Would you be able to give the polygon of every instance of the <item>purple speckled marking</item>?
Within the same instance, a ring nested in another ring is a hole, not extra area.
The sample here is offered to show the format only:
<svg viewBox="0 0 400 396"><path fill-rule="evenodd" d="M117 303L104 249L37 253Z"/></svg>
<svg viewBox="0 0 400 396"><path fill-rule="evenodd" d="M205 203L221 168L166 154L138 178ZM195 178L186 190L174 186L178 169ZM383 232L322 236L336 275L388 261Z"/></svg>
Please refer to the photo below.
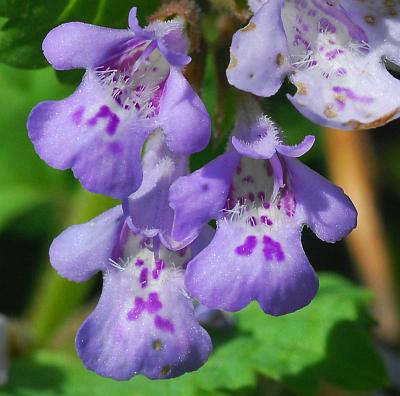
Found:
<svg viewBox="0 0 400 396"><path fill-rule="evenodd" d="M156 315L154 319L154 323L157 328L161 330L166 332L173 333L174 331L174 326L171 320L162 318L161 316L157 315Z"/></svg>
<svg viewBox="0 0 400 396"><path fill-rule="evenodd" d="M338 94L345 94L349 99L363 103L367 104L371 104L374 100L373 98L365 96L359 96L352 90L348 88L336 86L332 88L333 92L334 92Z"/></svg>
<svg viewBox="0 0 400 396"><path fill-rule="evenodd" d="M319 21L319 30L320 32L324 32L335 33L337 29L336 30L336 26L332 24L329 20L325 18L321 18Z"/></svg>
<svg viewBox="0 0 400 396"><path fill-rule="evenodd" d="M285 211L285 213L288 217L292 217L295 215L296 211L296 202L295 198L293 194L287 190L285 190L282 197L278 201L276 206L279 210L283 207Z"/></svg>
<svg viewBox="0 0 400 396"><path fill-rule="evenodd" d="M147 307L147 311L152 314L157 312L162 308L162 304L159 299L158 294L155 292L153 292L149 294L148 300L146 305Z"/></svg>
<svg viewBox="0 0 400 396"><path fill-rule="evenodd" d="M330 61L335 59L338 55L342 54L345 52L341 49L338 48L327 52L325 55L326 59Z"/></svg>
<svg viewBox="0 0 400 396"><path fill-rule="evenodd" d="M257 196L259 200L264 201L265 199L265 193L261 191L259 192L258 192Z"/></svg>
<svg viewBox="0 0 400 396"><path fill-rule="evenodd" d="M165 267L165 262L162 260L156 260L155 264L155 268L152 272L152 275L153 279L158 279L160 275L160 274Z"/></svg>
<svg viewBox="0 0 400 396"><path fill-rule="evenodd" d="M236 247L235 250L236 253L241 256L248 256L252 254L257 245L257 237L251 235L246 237L244 244Z"/></svg>
<svg viewBox="0 0 400 396"><path fill-rule="evenodd" d="M264 215L260 217L260 222L266 225L271 226L273 225L272 219L271 221L267 216Z"/></svg>
<svg viewBox="0 0 400 396"><path fill-rule="evenodd" d="M336 74L339 76L343 76L347 74L347 70L345 68L341 67L336 70Z"/></svg>
<svg viewBox="0 0 400 396"><path fill-rule="evenodd" d="M146 303L142 298L138 297L136 297L134 307L128 312L127 316L128 320L137 320L145 309L146 309Z"/></svg>
<svg viewBox="0 0 400 396"><path fill-rule="evenodd" d="M148 270L147 268L143 268L140 273L140 284L142 288L145 288L147 286L148 280Z"/></svg>
<svg viewBox="0 0 400 396"><path fill-rule="evenodd" d="M263 204L263 208L268 210L269 208L270 210L270 203L268 202L264 202Z"/></svg>
<svg viewBox="0 0 400 396"><path fill-rule="evenodd" d="M257 221L255 217L254 216L250 216L248 219L248 223L251 227L255 227L257 225Z"/></svg>
<svg viewBox="0 0 400 396"><path fill-rule="evenodd" d="M114 113L112 112L108 106L104 105L102 105L94 117L90 118L86 123L90 126L95 126L97 123L98 119L102 118L109 119L106 128L106 132L110 135L114 135L116 131L120 121L119 117Z"/></svg>
<svg viewBox="0 0 400 396"><path fill-rule="evenodd" d="M71 117L73 122L77 125L79 125L81 123L83 116L85 108L82 106L81 106L73 113Z"/></svg>
<svg viewBox="0 0 400 396"><path fill-rule="evenodd" d="M151 250L150 248L152 247L152 243L151 238L148 238L147 237L143 238L140 242L140 247L143 248L147 248Z"/></svg>
<svg viewBox="0 0 400 396"><path fill-rule="evenodd" d="M143 265L144 264L144 260L139 258L138 258L135 263L135 266L139 267Z"/></svg>
<svg viewBox="0 0 400 396"><path fill-rule="evenodd" d="M248 198L250 202L254 202L255 200L255 194L253 192L249 192L248 194Z"/></svg>
<svg viewBox="0 0 400 396"><path fill-rule="evenodd" d="M147 302L140 297L136 297L135 300L134 307L128 312L127 317L128 320L137 320L140 316L146 309L149 314L153 314L157 312L162 308L162 304L157 293L155 292L150 293Z"/></svg>
<svg viewBox="0 0 400 396"><path fill-rule="evenodd" d="M246 176L242 178L242 182L247 183L254 183L254 180L252 176L248 175L249 176Z"/></svg>
<svg viewBox="0 0 400 396"><path fill-rule="evenodd" d="M263 238L263 242L264 246L263 251L265 259L269 261L274 260L274 259L279 262L283 261L285 258L285 256L281 246L279 242L274 241L273 239L266 235Z"/></svg>
<svg viewBox="0 0 400 396"><path fill-rule="evenodd" d="M184 257L187 251L187 248L186 247L178 251L177 252L180 257Z"/></svg>

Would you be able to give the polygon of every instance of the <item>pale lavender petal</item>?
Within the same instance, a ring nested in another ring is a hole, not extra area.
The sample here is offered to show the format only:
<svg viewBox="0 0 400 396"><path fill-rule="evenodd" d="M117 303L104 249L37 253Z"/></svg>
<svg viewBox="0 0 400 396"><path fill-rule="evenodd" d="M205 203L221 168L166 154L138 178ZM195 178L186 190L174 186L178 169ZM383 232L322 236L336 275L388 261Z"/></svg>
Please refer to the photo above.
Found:
<svg viewBox="0 0 400 396"><path fill-rule="evenodd" d="M157 41L158 47L160 51L168 62L173 66L180 68L189 63L191 59L187 54L189 47L189 42L185 33L185 21L179 17L172 20L164 22L156 20L150 23L146 29L148 31L153 32L154 36Z"/></svg>
<svg viewBox="0 0 400 396"><path fill-rule="evenodd" d="M140 27L137 17L137 7L132 7L129 13L128 20L130 30L136 34L137 36L142 37L151 38L148 36L150 36L144 29Z"/></svg>
<svg viewBox="0 0 400 396"><path fill-rule="evenodd" d="M302 114L317 123L331 127L346 130L354 130L375 128L392 120L399 117L400 111L400 100L397 93L400 88L400 82L388 73L380 59L376 59L376 54L372 53L368 55L360 55L360 59L340 64L335 73L328 78L321 79L319 69L311 69L300 71L291 77L291 81L299 88L296 95L288 98ZM364 78L359 78L360 74Z"/></svg>
<svg viewBox="0 0 400 396"><path fill-rule="evenodd" d="M177 154L189 154L203 150L208 144L211 132L210 119L208 114L201 100L180 72L171 66L170 74L166 82L160 105L160 124L166 136L166 142L171 151Z"/></svg>
<svg viewBox="0 0 400 396"><path fill-rule="evenodd" d="M164 269L160 272L149 272L147 276L148 281L139 283L138 274L143 273L143 269L148 263L143 259L144 264L138 266L134 264L121 270L111 268L104 275L103 291L97 307L80 328L76 338L78 354L87 368L103 376L119 380L126 380L137 374L142 374L152 379L176 377L186 372L196 370L206 361L211 349L211 339L195 318L192 301L183 292L182 275L170 269Z"/></svg>
<svg viewBox="0 0 400 396"><path fill-rule="evenodd" d="M237 88L247 91L259 96L270 96L276 93L280 87L286 74L289 72L289 65L287 41L281 17L281 11L283 0L274 0L264 4L251 19L248 25L234 34L231 47L231 60L227 70L228 81Z"/></svg>
<svg viewBox="0 0 400 396"><path fill-rule="evenodd" d="M169 190L172 183L179 177L186 174L188 170L187 157L176 156L171 153L166 146L162 135L157 134L152 136L148 144L146 153L143 160L143 181L139 189L128 198L124 200L124 212L130 217L132 226L135 232L138 232L148 237L159 235L164 245L171 249L176 249L180 247L176 245L172 239L171 231L174 213L169 205L168 200Z"/></svg>
<svg viewBox="0 0 400 396"><path fill-rule="evenodd" d="M128 195L137 189L141 183L142 173L140 163L141 150L143 143L146 138L156 126L152 121L141 121L137 119L137 115L119 106L100 82L94 73L88 73L78 90L67 99L59 101L49 101L41 103L32 110L28 122L29 135L39 156L50 165L59 169L72 168L75 176L80 180L84 187L90 191L120 198Z"/></svg>
<svg viewBox="0 0 400 396"><path fill-rule="evenodd" d="M57 70L64 70L78 68L94 68L101 65L118 52L127 41L131 40L135 40L135 35L128 30L121 30L108 28L77 22L69 22L61 25L50 31L43 42L43 51L46 58Z"/></svg>
<svg viewBox="0 0 400 396"><path fill-rule="evenodd" d="M292 146L291 146L284 144L279 144L277 148L277 151L281 154L288 157L298 157L302 156L308 152L312 147L315 141L315 137L311 135L307 135L302 142L296 145Z"/></svg>
<svg viewBox="0 0 400 396"><path fill-rule="evenodd" d="M388 33L382 31L382 36L378 39L369 36L365 21L360 26L360 19L352 12L348 2L343 2L330 5L315 0L302 4L286 2L282 12L282 19L285 27L293 69L290 80L297 88L296 96L289 98L301 113L315 122L323 125L346 130L367 129L374 128L398 117L400 113L400 99L397 93L400 88L400 82L388 73L382 61L385 52L384 48ZM368 19L370 5L357 2L364 11L364 18Z"/></svg>
<svg viewBox="0 0 400 396"><path fill-rule="evenodd" d="M221 309L229 311L236 311L243 308L253 300L257 300L265 312L274 315L280 315L295 311L309 304L318 289L318 280L306 257L302 248L299 226L294 218L291 224L277 224L268 228L263 225L252 227L241 221L233 222L222 220L219 224L216 235L211 244L190 262L187 268L185 279L186 286L192 297L198 299L201 303L210 308Z"/></svg>
<svg viewBox="0 0 400 396"><path fill-rule="evenodd" d="M296 159L287 158L286 162L293 190L297 205L297 210L302 211L306 223L320 239L329 242L334 242L341 239L349 233L356 227L357 221L357 211L348 196L344 193L342 189L333 184Z"/></svg>
<svg viewBox="0 0 400 396"><path fill-rule="evenodd" d="M54 240L50 248L50 262L60 275L70 280L77 282L81 282L88 279L97 272L105 269L109 264L109 259L119 259L114 255L117 250L121 231L124 221L122 210L121 206L117 206L86 223L69 227L56 238Z"/></svg>
<svg viewBox="0 0 400 396"><path fill-rule="evenodd" d="M280 132L273 122L267 116L263 115L262 110L257 101L249 97L245 97L242 101L236 120L235 126L232 132L232 145L238 152L244 156L259 159L269 159L275 154L277 147L281 141Z"/></svg>
<svg viewBox="0 0 400 396"><path fill-rule="evenodd" d="M189 240L197 236L202 227L209 221L222 215L221 211L225 206L229 194L234 172L240 160L240 156L235 152L229 152L218 157L191 175L181 177L171 185L169 199L170 206L175 212L172 235L175 240L179 241L188 239Z"/></svg>

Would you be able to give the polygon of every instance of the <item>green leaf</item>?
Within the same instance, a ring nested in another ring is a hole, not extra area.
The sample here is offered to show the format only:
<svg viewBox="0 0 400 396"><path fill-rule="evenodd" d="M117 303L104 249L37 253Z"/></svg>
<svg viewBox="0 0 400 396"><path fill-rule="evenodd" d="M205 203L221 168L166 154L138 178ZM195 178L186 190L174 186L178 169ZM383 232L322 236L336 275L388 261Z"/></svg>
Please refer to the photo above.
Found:
<svg viewBox="0 0 400 396"><path fill-rule="evenodd" d="M80 361L69 356L52 351L40 351L32 356L18 359L13 362L10 374L10 382L4 387L0 389L0 396L56 396L60 395L83 396L147 396L152 395L175 396L204 396L208 391L210 395L223 395L217 391L215 385L221 385L231 389L250 382L254 382L254 376L248 368L246 373L240 373L244 365L236 362L236 370L232 368L230 373L224 371L227 355L231 360L236 348L248 347L239 340L230 345L230 353L217 351L209 363L209 368L205 368L195 373L190 373L176 379L163 381L152 381L140 376L135 378L128 382L119 382L103 378L85 369ZM246 379L246 374L252 378Z"/></svg>
<svg viewBox="0 0 400 396"><path fill-rule="evenodd" d="M127 0L47 0L37 1L15 0L1 0L0 5L0 16L8 18L6 22L1 25L0 34L0 62L16 67L27 68L39 68L45 66L47 63L42 53L41 44L47 33L59 24L72 21L79 21L118 28L126 28L128 23L128 12L133 5L138 6L139 17L142 21L160 5L161 1L137 0L133 3Z"/></svg>
<svg viewBox="0 0 400 396"><path fill-rule="evenodd" d="M295 313L280 317L260 315L259 307L254 304L237 314L240 329L252 333L260 346L253 357L256 369L270 378L283 382L297 394L309 396L316 393L322 381L328 381L348 390L363 391L379 388L387 383L387 378L383 364L372 343L367 331L372 323L364 310L371 297L367 292L334 274L320 276L321 287L318 295L309 306Z"/></svg>
<svg viewBox="0 0 400 396"><path fill-rule="evenodd" d="M30 357L20 358L13 363L10 375L10 383L0 390L0 396L72 395L77 396L98 396L102 395L135 396L161 395L165 396L244 395L257 395L258 380L261 374L279 382L292 390L293 394L310 396L316 394L321 382L329 382L348 390L361 391L373 390L385 385L387 380L381 360L375 351L368 334L371 322L364 312L371 296L364 290L337 276L331 275L321 275L321 291L310 306L296 313L277 318L265 315L255 303L235 315L237 323L233 330L213 333L214 351L208 362L199 371L166 381L151 381L139 376L127 382L118 382L100 377L84 369L82 364L76 359L53 351L40 351Z"/></svg>

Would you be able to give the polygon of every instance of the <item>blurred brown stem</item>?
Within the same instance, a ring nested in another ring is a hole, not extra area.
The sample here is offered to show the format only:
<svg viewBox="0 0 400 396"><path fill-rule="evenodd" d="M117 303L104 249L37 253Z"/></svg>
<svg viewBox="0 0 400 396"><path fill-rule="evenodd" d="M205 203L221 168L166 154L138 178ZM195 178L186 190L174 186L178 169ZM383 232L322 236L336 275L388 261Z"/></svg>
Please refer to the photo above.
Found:
<svg viewBox="0 0 400 396"><path fill-rule="evenodd" d="M363 281L373 292L375 297L372 309L375 316L379 323L377 331L384 340L391 343L399 342L399 321L396 303L396 294L393 280L392 267L379 210L377 203L375 179L374 155L368 131L348 132L326 128L325 138L328 166L333 181L343 188L352 200L358 211L358 226L349 236L346 241L359 275Z"/></svg>

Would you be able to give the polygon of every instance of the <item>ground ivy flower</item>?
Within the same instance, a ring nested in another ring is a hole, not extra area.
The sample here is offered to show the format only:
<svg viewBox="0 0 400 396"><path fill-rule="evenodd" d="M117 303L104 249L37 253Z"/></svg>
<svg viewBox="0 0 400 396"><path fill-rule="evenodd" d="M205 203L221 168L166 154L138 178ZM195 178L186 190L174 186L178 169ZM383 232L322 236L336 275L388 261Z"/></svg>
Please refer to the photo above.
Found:
<svg viewBox="0 0 400 396"><path fill-rule="evenodd" d="M240 310L252 300L257 300L264 311L273 315L287 314L308 304L314 296L318 288L318 280L303 250L301 242L301 231L304 225L308 225L320 239L329 242L337 241L349 233L356 225L356 210L344 192L293 157L300 156L310 149L314 140L310 135L299 145L290 147L283 143L280 131L255 106L253 102L248 102L241 110L233 133L231 149L191 175L179 178L170 188L170 205L175 210L174 235L176 239L198 233L202 226L212 218L217 219L217 231L211 243L188 264L185 277L185 283L189 293L207 307L232 311Z"/></svg>
<svg viewBox="0 0 400 396"><path fill-rule="evenodd" d="M287 75L297 89L296 95L287 97L301 113L315 122L324 125L342 129L357 129L374 128L398 117L400 113L400 99L398 94L400 82L386 70L385 63L400 64L400 53L397 37L400 30L400 9L397 3L374 0L360 1L354 0L338 1L316 0L249 0L249 4L254 14L247 26L234 34L231 49L231 60L227 73L230 83L243 90L251 92L256 95L267 97L276 93Z"/></svg>
<svg viewBox="0 0 400 396"><path fill-rule="evenodd" d="M201 150L207 145L210 134L210 121L203 104L181 73L182 69L190 60L187 54L187 41L183 33L184 23L179 19L163 22L159 21L153 22L143 29L138 24L134 7L129 14L129 30L117 30L80 23L66 23L52 30L43 41L43 51L48 61L58 70L85 68L86 72L81 84L71 96L64 100L43 102L33 109L28 122L29 135L39 156L50 165L59 169L72 168L74 174L88 190L120 198L126 197L139 188L143 177L140 163L141 149L146 138L157 128L161 128L166 137L168 147L177 155L185 155Z"/></svg>
<svg viewBox="0 0 400 396"><path fill-rule="evenodd" d="M70 227L54 240L50 249L50 257L53 267L65 278L79 282L84 281L98 271L103 271L103 290L97 307L80 327L76 339L77 351L85 366L101 375L124 381L139 373L153 379L176 377L188 371L196 370L206 361L211 349L211 341L207 333L199 324L195 317L193 303L186 293L183 282L184 275L183 266L198 249L193 245L177 252L172 252L160 245L158 238L150 238L133 233L128 226L121 207L117 206L87 223Z"/></svg>
<svg viewBox="0 0 400 396"><path fill-rule="evenodd" d="M158 130L148 140L143 160L144 179L140 189L124 202L128 214L124 214L121 206L111 209L88 223L71 227L62 233L53 243L50 250L51 263L62 276L74 281L84 281L98 271L103 271L103 292L97 307L81 327L76 339L78 353L86 367L102 375L118 379L127 379L138 373L143 374L150 378L166 378L178 376L187 371L196 370L205 362L211 349L210 337L198 323L191 299L186 294L183 283L185 266L189 260L211 241L213 231L207 226L193 244L186 243L183 249L173 244L174 252L166 248L171 244L169 219L173 217L166 209L170 184L179 176L187 173L187 158L173 155L166 145L164 135Z"/></svg>

